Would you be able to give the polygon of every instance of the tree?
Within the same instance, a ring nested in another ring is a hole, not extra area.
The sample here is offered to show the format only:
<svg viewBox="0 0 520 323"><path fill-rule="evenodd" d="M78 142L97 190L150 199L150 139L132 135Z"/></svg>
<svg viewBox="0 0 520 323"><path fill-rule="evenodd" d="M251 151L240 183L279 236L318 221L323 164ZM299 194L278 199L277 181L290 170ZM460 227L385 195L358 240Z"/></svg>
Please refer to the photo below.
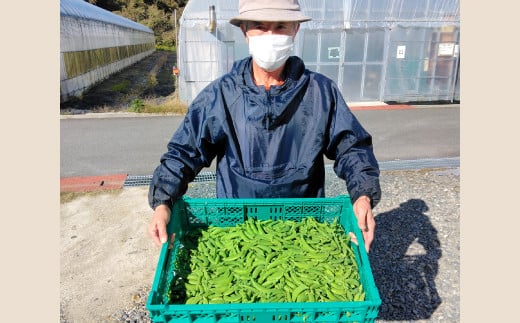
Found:
<svg viewBox="0 0 520 323"><path fill-rule="evenodd" d="M183 9L189 0L85 0L92 4L132 20L148 27L153 30L156 40L156 44L163 47L172 48L176 46L175 41L175 28L173 22L174 11L177 10L177 20L179 20Z"/></svg>

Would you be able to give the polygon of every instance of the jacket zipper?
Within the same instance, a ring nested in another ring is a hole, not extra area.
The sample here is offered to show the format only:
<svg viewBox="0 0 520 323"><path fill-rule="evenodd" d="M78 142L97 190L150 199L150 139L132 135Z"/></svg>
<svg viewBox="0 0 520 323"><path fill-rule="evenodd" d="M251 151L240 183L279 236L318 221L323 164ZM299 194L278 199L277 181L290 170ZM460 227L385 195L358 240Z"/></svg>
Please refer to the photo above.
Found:
<svg viewBox="0 0 520 323"><path fill-rule="evenodd" d="M267 112L266 119L266 124L265 128L266 130L270 130L271 120L271 96L270 91L272 90L268 90L267 92L266 90L267 102L267 109L266 114Z"/></svg>

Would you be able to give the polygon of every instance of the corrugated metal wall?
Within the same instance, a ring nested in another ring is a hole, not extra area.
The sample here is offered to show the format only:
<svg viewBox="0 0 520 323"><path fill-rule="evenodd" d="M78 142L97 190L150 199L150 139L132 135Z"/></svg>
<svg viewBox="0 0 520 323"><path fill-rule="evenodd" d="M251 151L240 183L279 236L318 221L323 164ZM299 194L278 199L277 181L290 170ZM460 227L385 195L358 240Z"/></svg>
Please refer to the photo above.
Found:
<svg viewBox="0 0 520 323"><path fill-rule="evenodd" d="M416 101L459 100L459 1L455 0L428 0L422 1L404 0L300 0L302 11L314 19L302 24L295 43L295 54L303 58L308 69L323 73L336 81L348 102L371 101L394 101L403 102ZM233 61L248 56L248 49L241 31L228 23L229 19L238 14L238 0L190 0L181 17L178 58L180 98L188 104L208 83L229 70ZM213 33L208 30L209 9L211 5L215 5L217 28Z"/></svg>
<svg viewBox="0 0 520 323"><path fill-rule="evenodd" d="M142 25L80 0L60 0L60 93L61 101L65 101L75 96L80 96L83 92L96 83L151 54L155 51L155 38L152 30Z"/></svg>

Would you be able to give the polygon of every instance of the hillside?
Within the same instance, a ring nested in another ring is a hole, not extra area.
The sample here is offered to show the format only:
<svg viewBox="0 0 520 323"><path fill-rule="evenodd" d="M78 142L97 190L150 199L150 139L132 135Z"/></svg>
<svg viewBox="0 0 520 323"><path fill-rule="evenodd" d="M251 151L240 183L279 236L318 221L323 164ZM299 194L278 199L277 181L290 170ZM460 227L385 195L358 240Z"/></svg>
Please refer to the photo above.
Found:
<svg viewBox="0 0 520 323"><path fill-rule="evenodd" d="M156 44L160 49L173 49L176 47L175 40L175 34L176 30L174 22L176 17L177 25L188 0L86 0L90 3L113 13L127 18L148 27L154 31Z"/></svg>

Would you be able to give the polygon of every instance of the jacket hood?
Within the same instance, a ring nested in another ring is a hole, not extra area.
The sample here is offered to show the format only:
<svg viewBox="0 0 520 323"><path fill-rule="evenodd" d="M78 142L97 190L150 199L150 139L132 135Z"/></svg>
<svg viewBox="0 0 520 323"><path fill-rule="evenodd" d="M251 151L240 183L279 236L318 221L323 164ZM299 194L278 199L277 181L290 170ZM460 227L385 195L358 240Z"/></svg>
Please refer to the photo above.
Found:
<svg viewBox="0 0 520 323"><path fill-rule="evenodd" d="M248 120L254 123L258 126L269 130L273 129L283 123L299 105L305 93L310 74L306 73L304 62L299 57L291 56L286 62L284 72L286 76L284 84L277 86L273 86L267 91L265 87L255 85L253 80L252 71L252 58L250 57L235 62L229 74L234 80L244 94Z"/></svg>

